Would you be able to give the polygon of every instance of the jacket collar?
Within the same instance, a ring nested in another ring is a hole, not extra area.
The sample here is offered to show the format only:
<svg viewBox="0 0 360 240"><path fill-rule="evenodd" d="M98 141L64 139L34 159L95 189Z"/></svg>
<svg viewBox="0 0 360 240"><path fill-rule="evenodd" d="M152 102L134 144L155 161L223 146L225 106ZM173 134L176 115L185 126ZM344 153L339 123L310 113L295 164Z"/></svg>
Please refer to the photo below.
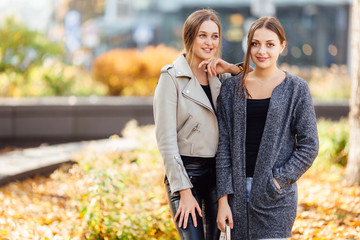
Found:
<svg viewBox="0 0 360 240"><path fill-rule="evenodd" d="M182 53L174 62L174 69L176 77L184 77L189 78L189 80L185 87L182 91L182 94L189 99L204 107L208 109L215 114L215 111L212 106L206 94L197 80L193 74L191 69L185 57ZM216 101L220 88L221 82L216 76L215 79L210 78L209 83L212 95L213 102L216 108Z"/></svg>
<svg viewBox="0 0 360 240"><path fill-rule="evenodd" d="M191 69L186 59L184 54L182 54L174 61L175 77L185 77L192 78L194 77Z"/></svg>

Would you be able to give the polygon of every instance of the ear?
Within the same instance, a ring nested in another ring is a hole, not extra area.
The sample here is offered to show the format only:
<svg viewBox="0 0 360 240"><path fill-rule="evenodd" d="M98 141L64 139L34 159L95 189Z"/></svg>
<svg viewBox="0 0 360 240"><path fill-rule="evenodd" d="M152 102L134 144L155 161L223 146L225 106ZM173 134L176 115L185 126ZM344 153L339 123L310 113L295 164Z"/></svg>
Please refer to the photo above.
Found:
<svg viewBox="0 0 360 240"><path fill-rule="evenodd" d="M281 45L281 49L280 54L282 53L286 46L287 42L286 43L285 39Z"/></svg>

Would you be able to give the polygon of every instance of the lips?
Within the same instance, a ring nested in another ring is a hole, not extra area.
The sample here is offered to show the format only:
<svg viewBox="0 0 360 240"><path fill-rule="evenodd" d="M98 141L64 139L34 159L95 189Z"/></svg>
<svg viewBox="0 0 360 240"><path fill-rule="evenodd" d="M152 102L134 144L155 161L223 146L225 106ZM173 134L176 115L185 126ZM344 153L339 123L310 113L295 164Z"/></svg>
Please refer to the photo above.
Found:
<svg viewBox="0 0 360 240"><path fill-rule="evenodd" d="M213 49L207 48L205 48L201 49L207 53L211 53Z"/></svg>
<svg viewBox="0 0 360 240"><path fill-rule="evenodd" d="M257 59L259 62L263 62L267 60L269 58L263 57L257 57Z"/></svg>

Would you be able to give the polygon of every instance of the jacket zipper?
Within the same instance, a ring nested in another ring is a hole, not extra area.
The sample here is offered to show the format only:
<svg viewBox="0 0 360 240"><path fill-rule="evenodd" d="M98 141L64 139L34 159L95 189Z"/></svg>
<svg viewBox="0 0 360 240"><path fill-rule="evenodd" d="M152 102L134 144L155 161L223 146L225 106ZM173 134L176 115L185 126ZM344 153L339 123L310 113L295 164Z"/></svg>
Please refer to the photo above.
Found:
<svg viewBox="0 0 360 240"><path fill-rule="evenodd" d="M185 97L192 100L193 101L204 107L209 110L215 114L215 110L211 108L208 107L208 106L201 102L196 100L189 96L185 94L184 95Z"/></svg>
<svg viewBox="0 0 360 240"><path fill-rule="evenodd" d="M189 134L187 135L186 139L188 139L197 131L199 131L199 125L201 124L197 123L193 128Z"/></svg>
<svg viewBox="0 0 360 240"><path fill-rule="evenodd" d="M176 161L179 165L182 165L180 162L179 158L176 154L174 157ZM186 177L187 173L185 169L185 167L181 167L181 169L184 175L185 175ZM190 180L191 179L187 179L189 184L192 186L192 184Z"/></svg>

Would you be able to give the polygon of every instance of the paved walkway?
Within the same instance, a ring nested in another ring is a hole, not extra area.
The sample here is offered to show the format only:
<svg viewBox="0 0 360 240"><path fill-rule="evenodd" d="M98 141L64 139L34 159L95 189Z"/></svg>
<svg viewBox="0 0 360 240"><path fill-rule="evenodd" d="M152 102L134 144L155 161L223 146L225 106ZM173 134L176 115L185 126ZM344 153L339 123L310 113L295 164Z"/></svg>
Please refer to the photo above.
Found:
<svg viewBox="0 0 360 240"><path fill-rule="evenodd" d="M88 149L92 151L100 152L111 151L127 151L136 148L136 143L130 140L122 138L118 139L106 139L62 144L47 146L42 146L35 148L31 148L9 152L0 155L0 186L13 181L19 180L39 174L45 174L50 173L64 163L72 163L72 155L80 151Z"/></svg>

